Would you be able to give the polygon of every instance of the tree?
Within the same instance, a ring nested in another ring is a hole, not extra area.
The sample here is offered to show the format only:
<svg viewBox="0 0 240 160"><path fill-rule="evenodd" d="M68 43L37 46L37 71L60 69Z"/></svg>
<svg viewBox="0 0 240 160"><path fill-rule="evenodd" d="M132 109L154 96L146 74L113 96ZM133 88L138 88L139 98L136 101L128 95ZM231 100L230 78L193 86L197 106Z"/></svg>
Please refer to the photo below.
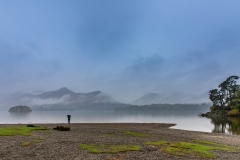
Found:
<svg viewBox="0 0 240 160"><path fill-rule="evenodd" d="M222 98L221 100L222 95L221 97L219 90L218 92L218 89L212 89L214 90L210 90L209 93L209 99L212 101L215 106L222 106Z"/></svg>
<svg viewBox="0 0 240 160"><path fill-rule="evenodd" d="M238 92L236 91L240 90L240 85L237 85L236 83L239 78L238 76L230 76L217 87L219 87L219 91L218 89L213 89L209 91L209 98L213 103L214 106L222 106L220 107L228 106L233 100L233 93Z"/></svg>
<svg viewBox="0 0 240 160"><path fill-rule="evenodd" d="M240 113L240 90L236 91L232 96L233 100L231 101L229 105L231 109L238 109Z"/></svg>
<svg viewBox="0 0 240 160"><path fill-rule="evenodd" d="M233 100L232 97L233 93L234 93L238 90L240 89L240 85L237 85L236 83L239 78L239 76L231 76L227 78L224 82L219 85L220 87L221 88L225 90L223 91L225 91L227 95L226 100L227 102L231 102Z"/></svg>

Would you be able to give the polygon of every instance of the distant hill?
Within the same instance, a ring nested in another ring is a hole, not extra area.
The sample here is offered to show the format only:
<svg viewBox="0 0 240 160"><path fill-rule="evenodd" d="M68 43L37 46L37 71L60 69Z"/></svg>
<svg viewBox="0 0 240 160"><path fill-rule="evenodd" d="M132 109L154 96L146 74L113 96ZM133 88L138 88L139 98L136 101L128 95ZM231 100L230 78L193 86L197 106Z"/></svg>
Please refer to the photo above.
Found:
<svg viewBox="0 0 240 160"><path fill-rule="evenodd" d="M208 96L208 92L200 94L201 95L196 95L183 93L179 92L175 92L171 93L161 93L163 94L155 93L148 93L139 98L132 103L132 104L137 105L144 105L159 104L170 103L168 104L186 103L192 103L192 104L208 102L209 101L210 103Z"/></svg>
<svg viewBox="0 0 240 160"><path fill-rule="evenodd" d="M142 105L133 105L125 107L120 108L116 108L117 111L130 112L135 112L133 113L141 112L145 113L150 112L162 112L166 111L181 112L196 112L194 113L204 112L208 111L210 106L213 104L211 103L202 103L198 104L160 104Z"/></svg>
<svg viewBox="0 0 240 160"><path fill-rule="evenodd" d="M117 107L126 106L125 104L122 104L116 101L110 96L100 91L96 91L87 93L76 93L72 91L65 87L64 87L57 90L53 91L44 92L40 94L18 93L14 94L10 96L6 99L4 101L4 106L13 106L21 104L21 105L25 105L29 106L34 110L74 110L85 109L89 110L94 109L112 109Z"/></svg>

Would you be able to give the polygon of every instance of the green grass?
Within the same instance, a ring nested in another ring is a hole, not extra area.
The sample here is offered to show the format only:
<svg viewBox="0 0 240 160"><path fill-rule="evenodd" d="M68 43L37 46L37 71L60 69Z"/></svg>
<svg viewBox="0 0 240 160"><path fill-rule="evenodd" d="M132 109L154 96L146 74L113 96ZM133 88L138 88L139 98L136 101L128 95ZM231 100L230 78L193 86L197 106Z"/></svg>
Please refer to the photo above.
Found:
<svg viewBox="0 0 240 160"><path fill-rule="evenodd" d="M79 147L83 149L88 150L88 152L95 154L107 153L114 154L115 154L119 152L136 151L140 150L141 148L140 146L132 145L92 145L84 144L80 144Z"/></svg>
<svg viewBox="0 0 240 160"><path fill-rule="evenodd" d="M128 131L124 131L125 135L128 135L136 137L148 137L148 135L137 132Z"/></svg>
<svg viewBox="0 0 240 160"><path fill-rule="evenodd" d="M47 130L47 128L41 127L28 127L22 126L18 126L16 127L4 127L0 128L0 136L11 136L18 135L29 136L31 133L31 131L36 130Z"/></svg>
<svg viewBox="0 0 240 160"><path fill-rule="evenodd" d="M221 144L213 142L198 140L193 140L190 142L193 142L199 144L211 146L216 147L223 147L236 149L237 148L233 147L223 144Z"/></svg>
<svg viewBox="0 0 240 160"><path fill-rule="evenodd" d="M25 146L30 146L31 144L31 142L29 141L25 141L27 142L23 142L22 145Z"/></svg>
<svg viewBox="0 0 240 160"><path fill-rule="evenodd" d="M157 141L155 142L146 142L147 145L157 146L161 146L169 144L171 144L166 141Z"/></svg>
<svg viewBox="0 0 240 160"><path fill-rule="evenodd" d="M38 143L42 140L38 139L33 140L34 143Z"/></svg>
<svg viewBox="0 0 240 160"><path fill-rule="evenodd" d="M40 138L36 138L32 141L35 143L39 143L42 139Z"/></svg>
<svg viewBox="0 0 240 160"><path fill-rule="evenodd" d="M26 146L27 147L35 143L39 143L42 139L38 138L35 138L35 139L31 141L27 141L22 143L22 146Z"/></svg>
<svg viewBox="0 0 240 160"><path fill-rule="evenodd" d="M103 136L117 136L113 133L102 133L104 134L100 134Z"/></svg>
<svg viewBox="0 0 240 160"><path fill-rule="evenodd" d="M218 144L213 142L202 141L197 140L190 142L180 142L170 143L166 141L148 142L145 143L148 145L156 146L161 148L163 152L173 155L179 156L183 156L190 155L203 158L214 158L217 156L211 152L211 151L215 150L233 152L240 151L239 148L237 148L230 146L222 144Z"/></svg>

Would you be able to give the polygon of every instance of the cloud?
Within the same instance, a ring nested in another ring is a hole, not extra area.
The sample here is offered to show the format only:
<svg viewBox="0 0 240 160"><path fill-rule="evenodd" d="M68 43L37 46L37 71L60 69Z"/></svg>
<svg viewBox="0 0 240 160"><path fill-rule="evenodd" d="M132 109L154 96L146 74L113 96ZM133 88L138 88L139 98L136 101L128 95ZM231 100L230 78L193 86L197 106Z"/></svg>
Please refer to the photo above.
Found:
<svg viewBox="0 0 240 160"><path fill-rule="evenodd" d="M13 90L17 91L18 89L31 87L29 88L31 88L36 85L39 80L44 79L52 77L58 73L59 72L61 72L63 67L60 61L56 59L46 58L40 58L38 54L33 50L29 50L16 45L12 45L5 43L1 42L0 45L0 57L1 55L0 64L0 77L3 77L0 79L0 83L5 86L9 86L5 89L7 93L8 92ZM34 83L32 87L32 83L35 82L35 85Z"/></svg>
<svg viewBox="0 0 240 160"><path fill-rule="evenodd" d="M96 0L95 4L90 3L84 4L88 7L90 6L92 9L90 13L89 10L83 9L84 16L81 16L82 20L78 28L76 40L77 44L82 51L87 54L93 58L97 58L101 59L102 57L107 58L105 57L119 56L119 54L124 55L124 49L128 49L133 41L134 41L135 37L134 31L137 26L137 14L139 13L135 4L135 2L125 1L118 2L116 1L105 1L97 2Z"/></svg>
<svg viewBox="0 0 240 160"><path fill-rule="evenodd" d="M149 92L168 94L172 93L201 94L216 86L230 75L235 75L239 73L240 45L240 21L237 21L239 13L239 2L226 2L214 0L210 2L200 1L177 2L173 3L169 1L130 1L126 0L120 1L107 0L103 1L59 1L34 1L28 3L24 1L13 3L6 1L0 1L0 20L4 22L0 27L1 31L0 36L0 82L2 90L0 94L8 92L13 93L18 91L51 90L65 86L72 88L78 92L88 92L96 90L105 91L117 99L129 102Z"/></svg>
<svg viewBox="0 0 240 160"><path fill-rule="evenodd" d="M169 103L178 102L189 102L193 103L194 99L197 102L204 101L202 102L208 101L208 96L201 96L205 93L212 88L217 86L217 84L221 82L222 79L226 78L231 75L227 70L224 63L218 59L219 54L209 54L209 49L204 52L189 52L184 55L175 56L174 58L168 58L155 54L151 56L147 57L142 57L138 59L124 69L123 72L106 82L114 88L112 90L118 91L118 93L114 92L115 97L127 102L131 102L145 94L153 92L163 95L167 96L164 101ZM232 65L230 68L234 68ZM200 98L197 100L198 96Z"/></svg>
<svg viewBox="0 0 240 160"><path fill-rule="evenodd" d="M139 58L129 66L125 69L126 75L126 76L130 76L130 77L135 79L139 78L144 79L150 76L150 77L159 75L164 67L164 58L159 55L156 54L149 57L143 57Z"/></svg>
<svg viewBox="0 0 240 160"><path fill-rule="evenodd" d="M43 105L59 104L67 104L69 99L70 99L71 96L69 95L65 95L60 98L55 98L41 99L39 98L29 99L30 101L30 106ZM28 101L28 99L25 100Z"/></svg>

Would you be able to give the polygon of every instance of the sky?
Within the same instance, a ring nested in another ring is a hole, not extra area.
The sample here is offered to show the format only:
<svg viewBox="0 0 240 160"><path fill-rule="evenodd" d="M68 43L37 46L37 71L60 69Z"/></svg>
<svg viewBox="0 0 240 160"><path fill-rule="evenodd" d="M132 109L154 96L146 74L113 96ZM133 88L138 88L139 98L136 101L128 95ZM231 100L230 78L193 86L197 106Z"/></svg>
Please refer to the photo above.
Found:
<svg viewBox="0 0 240 160"><path fill-rule="evenodd" d="M162 95L169 95L181 101L181 96L195 97L194 101L208 101L208 90L215 88L230 75L240 75L239 61L240 57L240 23L239 19L240 13L240 1L236 0L229 1L219 0L203 0L199 1L185 0L178 1L170 0L63 0L23 0L19 1L11 0L1 0L0 6L0 97L18 92L38 93L44 91L56 90L62 87L66 87L75 92L89 92L99 90L110 95L120 102L129 103L148 93L158 93Z"/></svg>

